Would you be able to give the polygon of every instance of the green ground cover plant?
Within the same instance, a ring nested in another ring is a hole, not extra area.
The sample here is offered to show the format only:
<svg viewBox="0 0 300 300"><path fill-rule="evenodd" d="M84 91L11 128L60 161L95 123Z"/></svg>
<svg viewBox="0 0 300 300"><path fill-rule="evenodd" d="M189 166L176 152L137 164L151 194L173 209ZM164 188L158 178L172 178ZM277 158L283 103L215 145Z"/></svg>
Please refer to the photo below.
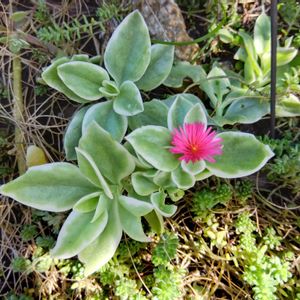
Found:
<svg viewBox="0 0 300 300"><path fill-rule="evenodd" d="M163 44L151 39L144 17L128 3L115 1L74 7L71 3L52 14L59 7L39 0L32 10L14 13L10 29L1 40L4 51L2 69L0 117L9 122L23 135L19 146L27 146L26 173L14 172L13 156L17 153L13 134L1 142L0 162L5 168L1 184L1 238L0 295L7 299L257 299L298 299L300 294L299 277L299 255L300 251L298 206L299 188L299 132L298 127L299 75L295 34L297 14L289 21L285 10L279 5L280 15L285 23L280 28L283 35L280 39L278 76L277 139L256 136L257 121L267 118L269 111L269 50L270 42L268 8L253 4L255 15L247 26L245 14L252 4L233 4L226 1L208 1L203 9L201 3L178 1L192 30L199 30L198 20L204 21L209 32L205 39L198 39L202 31L195 36L202 46L190 62L178 61L174 56L175 44ZM23 115L16 121L12 112L14 91L6 81L10 80L10 58L19 60L23 75L22 98L24 102ZM233 61L223 63L222 51L229 51ZM220 23L224 27L217 32L215 23ZM208 19L198 17L202 11ZM225 11L232 11L230 18Z"/></svg>

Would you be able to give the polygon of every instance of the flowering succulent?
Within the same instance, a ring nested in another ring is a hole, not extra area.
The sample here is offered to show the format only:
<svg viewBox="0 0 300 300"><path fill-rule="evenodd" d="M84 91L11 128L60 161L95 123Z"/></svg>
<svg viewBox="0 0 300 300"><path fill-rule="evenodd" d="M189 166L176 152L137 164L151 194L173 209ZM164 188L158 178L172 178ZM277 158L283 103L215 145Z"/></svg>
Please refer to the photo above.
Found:
<svg viewBox="0 0 300 300"><path fill-rule="evenodd" d="M65 134L64 143L67 159L77 160L78 167L70 163L53 163L32 167L23 175L13 181L1 186L0 192L26 205L43 210L57 212L72 210L59 232L57 242L51 253L54 257L67 258L77 255L81 261L85 263L85 275L91 274L107 262L114 254L124 232L130 237L138 241L147 242L151 241L144 233L141 218L145 218L153 230L160 233L163 229L163 217L170 217L176 212L175 204L166 204L167 197L174 201L183 197L184 191L194 186L195 182L213 175L225 178L235 178L249 175L260 169L273 155L271 149L256 139L253 135L234 131L218 132L207 127L209 117L204 105L196 96L188 94L180 94L172 96L165 100L156 99L143 103L139 88L145 91L151 90L163 82L168 75L173 61L173 47L156 45L150 47L150 40L148 30L141 15L136 11L125 18L111 37L104 55L105 69L95 63L86 56L78 55L71 58L62 58L55 61L43 72L42 76L46 83L64 94L69 98L80 103L89 103L104 97L108 100L81 108L74 116Z"/></svg>
<svg viewBox="0 0 300 300"><path fill-rule="evenodd" d="M178 129L174 129L172 136L172 140L171 144L174 146L170 150L171 153L183 155L178 159L187 163L191 162L195 163L198 161L205 160L209 162L215 162L214 155L218 155L222 154L221 145L222 138L216 138L216 132L212 131L211 127L207 129L205 123L197 123L185 124Z"/></svg>

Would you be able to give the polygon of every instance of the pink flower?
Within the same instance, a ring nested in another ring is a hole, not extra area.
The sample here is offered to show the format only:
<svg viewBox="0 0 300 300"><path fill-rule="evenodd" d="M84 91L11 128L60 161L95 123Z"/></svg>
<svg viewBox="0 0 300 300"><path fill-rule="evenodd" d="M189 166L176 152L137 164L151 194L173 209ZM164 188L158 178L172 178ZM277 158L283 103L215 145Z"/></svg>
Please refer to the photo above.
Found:
<svg viewBox="0 0 300 300"><path fill-rule="evenodd" d="M172 140L171 144L174 146L170 150L171 153L178 154L183 154L178 160L183 160L187 163L191 161L194 163L200 160L205 160L209 162L215 162L213 156L222 154L222 139L217 137L216 136L216 132L212 130L209 126L207 129L203 123L196 122L196 123L187 124L187 123L178 129L174 129L172 133Z"/></svg>

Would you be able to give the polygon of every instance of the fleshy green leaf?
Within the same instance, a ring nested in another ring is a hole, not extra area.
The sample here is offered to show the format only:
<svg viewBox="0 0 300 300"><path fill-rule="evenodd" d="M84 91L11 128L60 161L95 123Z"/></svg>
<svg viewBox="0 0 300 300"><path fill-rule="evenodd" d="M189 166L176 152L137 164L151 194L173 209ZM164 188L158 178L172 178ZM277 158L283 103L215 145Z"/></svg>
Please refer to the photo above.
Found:
<svg viewBox="0 0 300 300"><path fill-rule="evenodd" d="M140 93L136 85L131 81L126 81L124 82L123 82L120 88L120 92L117 97L113 100L113 107L115 111L116 112L121 115L126 116L132 116L137 114L143 111L144 110L143 101Z"/></svg>
<svg viewBox="0 0 300 300"><path fill-rule="evenodd" d="M184 118L184 122L182 123L193 123L197 122L205 124L206 127L207 125L207 119L205 111L201 105L200 104L196 104L189 110Z"/></svg>
<svg viewBox="0 0 300 300"><path fill-rule="evenodd" d="M74 61L62 64L57 67L57 71L58 75L65 85L76 94L80 97L84 99L91 101L100 99L103 96L99 90L102 84L103 80L108 80L109 77L106 71L101 67L94 64L88 62L78 61Z"/></svg>
<svg viewBox="0 0 300 300"><path fill-rule="evenodd" d="M115 97L119 94L120 91L115 82L108 80L104 80L102 83L102 87L99 88L99 90L102 94L104 96L108 98Z"/></svg>
<svg viewBox="0 0 300 300"><path fill-rule="evenodd" d="M89 60L89 56L85 54L76 54L72 56L71 61L81 61L88 62Z"/></svg>
<svg viewBox="0 0 300 300"><path fill-rule="evenodd" d="M175 205L169 205L165 204L165 202L166 194L162 192L156 192L151 195L151 201L156 210L163 216L168 217L170 217L176 212L177 208Z"/></svg>
<svg viewBox="0 0 300 300"><path fill-rule="evenodd" d="M192 65L188 62L177 62L173 67L169 75L165 81L164 80L163 84L169 87L180 88L183 84L183 82L186 77L190 78L195 82L199 82L204 78L206 78L206 74L202 67L198 65Z"/></svg>
<svg viewBox="0 0 300 300"><path fill-rule="evenodd" d="M113 256L120 242L122 235L122 228L119 217L118 210L118 203L114 200L108 216L108 221L107 225L104 230L101 234L94 242L89 245L82 251L78 255L80 260L85 263L85 275L87 276L91 274L107 263ZM94 223L91 224L94 226Z"/></svg>
<svg viewBox="0 0 300 300"><path fill-rule="evenodd" d="M280 117L293 117L300 116L300 99L294 95L292 94L289 95L285 97L283 97L276 107L276 115Z"/></svg>
<svg viewBox="0 0 300 300"><path fill-rule="evenodd" d="M79 168L82 173L94 184L102 188L106 195L111 199L113 199L113 196L111 191L106 181L97 167L96 164L91 156L85 151L81 149L77 148L76 149L77 155Z"/></svg>
<svg viewBox="0 0 300 300"><path fill-rule="evenodd" d="M212 93L215 95L217 102L221 102L223 98L223 96L229 92L230 84L230 82L227 76L227 75L221 68L214 66L207 76L207 82L202 81L202 83L200 83L201 88L207 93L214 105L216 105L214 98L210 96ZM206 87L204 85L205 83ZM209 86L209 91L208 89Z"/></svg>
<svg viewBox="0 0 300 300"><path fill-rule="evenodd" d="M90 107L91 106L85 106L75 113L73 117L68 126L64 135L64 147L66 154L66 158L69 160L76 160L77 158L76 152L75 149L78 145L80 139L82 135L82 125L83 119L87 111Z"/></svg>
<svg viewBox="0 0 300 300"><path fill-rule="evenodd" d="M131 130L147 125L156 125L160 126L167 127L167 122L168 108L162 101L153 99L154 100L147 102L144 103L144 111L135 116L129 117L129 126Z"/></svg>
<svg viewBox="0 0 300 300"><path fill-rule="evenodd" d="M151 204L141 200L136 199L132 197L122 196L123 195L119 196L119 202L123 207L129 211L134 215L138 217L144 216L153 210L153 206Z"/></svg>
<svg viewBox="0 0 300 300"><path fill-rule="evenodd" d="M200 173L205 169L206 165L204 160L198 161L194 163L192 162L187 163L183 160L181 163L181 166L184 171L193 175L199 174Z"/></svg>
<svg viewBox="0 0 300 300"><path fill-rule="evenodd" d="M102 175L108 179L113 183L118 184L124 178L130 175L133 171L135 167L134 161L130 153L119 143L112 139L111 135L97 124L94 122L87 128L86 132L80 140L79 144L79 148L85 150L91 156Z"/></svg>
<svg viewBox="0 0 300 300"><path fill-rule="evenodd" d="M100 192L96 192L84 196L74 205L73 209L79 212L84 213L90 212L96 209L98 203L99 197L101 193Z"/></svg>
<svg viewBox="0 0 300 300"><path fill-rule="evenodd" d="M145 235L142 225L140 217L137 217L131 213L121 205L119 205L119 214L122 227L125 233L131 238L138 241L143 242L150 242L151 240L150 238Z"/></svg>
<svg viewBox="0 0 300 300"><path fill-rule="evenodd" d="M135 81L139 80L145 72L150 62L151 48L150 38L147 26L141 14L136 10L127 16L117 28L114 32L107 45L104 55L104 60L105 66L111 75L119 85L126 80Z"/></svg>
<svg viewBox="0 0 300 300"><path fill-rule="evenodd" d="M168 129L172 131L173 129L178 128L183 125L185 117L190 110L193 106L191 103L184 98L180 96L176 98L176 99L172 105L169 110L168 117Z"/></svg>
<svg viewBox="0 0 300 300"><path fill-rule="evenodd" d="M153 182L159 186L164 188L175 187L176 187L174 182L173 181L171 177L171 172L163 172L161 171L157 173L153 179Z"/></svg>
<svg viewBox="0 0 300 300"><path fill-rule="evenodd" d="M200 104L203 108L205 111L205 107L201 100L196 96L192 94L186 93L182 93L178 94L171 96L164 100L161 100L166 106L170 108L176 100L177 98L182 99L182 98L187 101L193 106L197 104Z"/></svg>
<svg viewBox="0 0 300 300"><path fill-rule="evenodd" d="M209 170L206 169L204 170L200 173L196 175L195 176L196 181L198 181L206 179L213 175Z"/></svg>
<svg viewBox="0 0 300 300"><path fill-rule="evenodd" d="M259 120L269 112L269 106L270 106L269 102L264 100L260 98L250 97L241 98L236 100L231 103L226 112L224 116L225 121L223 122L226 124L233 124L237 123L250 124L255 122Z"/></svg>
<svg viewBox="0 0 300 300"><path fill-rule="evenodd" d="M111 201L105 194L101 194L98 200L97 206L93 217L91 221L91 223L94 223L108 208L111 203Z"/></svg>
<svg viewBox="0 0 300 300"><path fill-rule="evenodd" d="M85 195L97 191L97 187L92 184L85 178L77 167L68 163L51 163L29 168L25 174L6 184L1 186L0 191L3 195L8 196L23 204L42 210L57 212L65 211L71 209L78 200Z"/></svg>
<svg viewBox="0 0 300 300"><path fill-rule="evenodd" d="M172 67L174 56L174 46L155 44L157 45L152 45L151 50L151 58L150 63L146 71L140 80L136 84L139 89L146 91L152 90L160 85L166 79L170 72Z"/></svg>
<svg viewBox="0 0 300 300"><path fill-rule="evenodd" d="M215 163L207 163L207 169L214 175L224 178L234 178L246 176L254 173L263 167L270 158L274 155L269 146L265 145L257 140L254 135L246 133L236 132L225 132L217 135L219 137L223 139L222 146L223 144L223 154L215 157L216 161Z"/></svg>
<svg viewBox="0 0 300 300"><path fill-rule="evenodd" d="M93 213L80 213L73 210L64 223L59 233L55 247L51 251L51 255L56 258L65 259L69 258L79 253L97 238L102 232L107 224L108 218L107 212L105 212L98 218L96 222L91 223L92 216L93 218Z"/></svg>
<svg viewBox="0 0 300 300"><path fill-rule="evenodd" d="M131 178L133 187L136 192L140 195L145 196L149 195L153 192L158 190L158 186L153 182L153 176L155 175L156 171L155 171L153 175L153 170L149 170L151 171L140 172L136 172L132 174Z"/></svg>
<svg viewBox="0 0 300 300"><path fill-rule="evenodd" d="M256 20L254 28L254 46L257 54L260 56L265 52L269 52L271 47L271 25L270 18L263 12Z"/></svg>
<svg viewBox="0 0 300 300"><path fill-rule="evenodd" d="M253 71L256 75L256 77L260 77L262 76L262 72L258 64L257 59L257 54L255 49L253 40L250 35L245 32L242 30L240 30L239 33L243 41L246 53L247 53L247 58L245 62L249 64L249 68L253 69Z"/></svg>
<svg viewBox="0 0 300 300"><path fill-rule="evenodd" d="M182 167L180 165L178 168L173 171L172 170L171 178L178 188L186 190L194 186L195 182L195 177L189 172L184 171Z"/></svg>
<svg viewBox="0 0 300 300"><path fill-rule="evenodd" d="M67 87L63 82L58 75L57 68L61 65L70 61L68 58L64 57L55 61L49 66L45 69L41 75L43 80L47 83L46 84L62 93L72 100L79 103L85 103L89 102L87 100L80 97Z"/></svg>
<svg viewBox="0 0 300 300"><path fill-rule="evenodd" d="M82 125L82 130L84 134L91 123L95 122L108 132L111 134L112 138L119 142L121 142L126 132L128 124L127 118L116 113L113 109L113 101L108 101L99 103L92 106L86 113L84 117Z"/></svg>
<svg viewBox="0 0 300 300"><path fill-rule="evenodd" d="M298 52L298 50L297 49L292 47L290 48L277 47L277 67L286 65L287 64L293 60L296 56ZM263 54L261 59L262 61L262 67L265 74L266 74L270 71L271 67L271 52L267 52Z"/></svg>
<svg viewBox="0 0 300 300"><path fill-rule="evenodd" d="M152 126L148 125L150 126L145 126L134 131L126 137L128 141L133 147L135 151L139 154L149 163L159 170L166 171L172 171L179 165L179 161L177 159L169 150L171 143L171 135L168 129L158 126Z"/></svg>
<svg viewBox="0 0 300 300"><path fill-rule="evenodd" d="M145 218L151 227L154 232L160 235L161 234L163 233L164 229L164 223L162 215L158 213L158 212L154 210L145 216Z"/></svg>

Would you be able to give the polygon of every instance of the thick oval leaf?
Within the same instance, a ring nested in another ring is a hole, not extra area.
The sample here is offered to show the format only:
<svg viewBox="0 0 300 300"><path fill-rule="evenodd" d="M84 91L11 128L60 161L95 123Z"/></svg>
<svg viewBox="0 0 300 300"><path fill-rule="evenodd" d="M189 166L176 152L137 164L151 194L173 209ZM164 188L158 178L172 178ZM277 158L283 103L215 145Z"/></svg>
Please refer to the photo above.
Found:
<svg viewBox="0 0 300 300"><path fill-rule="evenodd" d="M195 182L195 178L194 175L189 172L185 172L181 166L178 167L178 168L171 172L171 178L178 188L186 190L194 186Z"/></svg>
<svg viewBox="0 0 300 300"><path fill-rule="evenodd" d="M97 191L97 187L85 178L77 167L68 163L53 163L29 168L25 174L14 180L0 187L0 193L6 196L8 196L21 203L42 210L57 212L65 211L71 209L78 200L85 195Z"/></svg>
<svg viewBox="0 0 300 300"><path fill-rule="evenodd" d="M286 65L287 64L293 60L296 56L298 52L298 50L296 48L292 47L289 48L277 47L277 67ZM271 67L271 62L270 64L271 58L271 52L268 52L264 53L261 59L262 63L262 67L264 72L264 74L266 74L270 71Z"/></svg>
<svg viewBox="0 0 300 300"><path fill-rule="evenodd" d="M256 20L254 28L254 46L257 54L260 56L264 53L270 51L271 47L271 25L270 18L263 12Z"/></svg>
<svg viewBox="0 0 300 300"><path fill-rule="evenodd" d="M142 225L141 221L141 217L136 216L131 213L121 205L119 205L119 215L123 230L129 237L135 240L142 242L150 242L151 240L150 238L145 235Z"/></svg>
<svg viewBox="0 0 300 300"><path fill-rule="evenodd" d="M110 134L98 125L98 124L94 122L87 128L86 132L80 140L79 144L79 148L85 150L91 156L102 175L111 181L112 183L119 184L122 179L130 175L133 171L135 167L134 161L130 153L120 144L113 139Z"/></svg>
<svg viewBox="0 0 300 300"><path fill-rule="evenodd" d="M92 223L91 222L94 213L80 213L73 210L64 223L59 233L55 247L51 251L51 256L61 259L66 259L76 255L80 252L95 240L102 232L106 226L108 219L108 215L106 211L98 218L96 222Z"/></svg>
<svg viewBox="0 0 300 300"><path fill-rule="evenodd" d="M44 164L48 163L48 160L43 149L35 145L29 145L26 151L26 163L27 167L30 167Z"/></svg>
<svg viewBox="0 0 300 300"><path fill-rule="evenodd" d="M129 211L134 215L138 217L144 216L153 210L153 206L151 204L141 200L136 199L132 197L122 196L123 195L119 196L119 202L123 207Z"/></svg>
<svg viewBox="0 0 300 300"><path fill-rule="evenodd" d="M200 86L207 94L215 107L216 107L218 102L222 102L223 96L228 93L231 85L227 75L222 69L216 66L214 66L207 76L207 81L204 81L200 82Z"/></svg>
<svg viewBox="0 0 300 300"><path fill-rule="evenodd" d="M150 63L146 71L140 80L136 84L138 88L145 91L149 91L159 86L166 79L170 72L173 64L174 54L174 46L158 44L152 45L151 50L151 58Z"/></svg>
<svg viewBox="0 0 300 300"><path fill-rule="evenodd" d="M161 171L157 173L153 179L153 182L157 185L163 188L167 188L176 187L176 186L171 177L171 172L163 172Z"/></svg>
<svg viewBox="0 0 300 300"><path fill-rule="evenodd" d="M164 232L164 223L162 215L160 214L155 210L153 210L153 211L146 215L145 218L151 227L154 232L160 235L161 234Z"/></svg>
<svg viewBox="0 0 300 300"><path fill-rule="evenodd" d="M153 99L155 100L147 102L144 103L144 111L132 117L129 117L129 126L131 130L135 130L137 128L147 125L155 125L160 126L167 127L168 108L162 101Z"/></svg>
<svg viewBox="0 0 300 300"><path fill-rule="evenodd" d="M205 128L207 125L207 121L206 112L200 104L196 104L188 111L184 119L183 123L194 123L196 122L205 124Z"/></svg>
<svg viewBox="0 0 300 300"><path fill-rule="evenodd" d="M154 175L152 170L144 172L136 172L131 175L131 179L134 190L140 195L145 196L149 195L153 192L158 190L158 186L153 182L153 177L156 173L156 169L154 173Z"/></svg>
<svg viewBox="0 0 300 300"><path fill-rule="evenodd" d="M247 58L245 62L245 63L249 64L250 67L249 68L253 70L254 74L256 74L257 77L261 77L262 76L262 72L257 61L257 54L255 49L253 40L249 34L242 30L240 30L239 33L243 41L246 53L247 53Z"/></svg>
<svg viewBox="0 0 300 300"><path fill-rule="evenodd" d="M113 109L113 101L105 101L107 102L98 103L89 108L84 117L82 124L82 132L85 133L90 124L94 122L98 124L104 129L111 134L112 138L119 142L121 142L127 130L128 123L127 118L116 113Z"/></svg>
<svg viewBox="0 0 300 300"><path fill-rule="evenodd" d="M196 175L195 176L196 181L198 181L206 179L213 175L209 170L206 169L204 170L200 173Z"/></svg>
<svg viewBox="0 0 300 300"><path fill-rule="evenodd" d="M102 233L94 242L87 246L84 250L80 252L78 256L80 260L85 263L85 277L91 274L107 263L113 256L120 242L122 235L122 226L120 222L118 211L118 204L115 200L108 214L108 222L106 227ZM94 223L91 224L94 226Z"/></svg>
<svg viewBox="0 0 300 300"><path fill-rule="evenodd" d="M139 155L135 152L132 146L129 142L126 141L124 144L124 146L129 152L132 156L135 162L136 166L136 168L143 169L152 169L153 167L149 164Z"/></svg>
<svg viewBox="0 0 300 300"><path fill-rule="evenodd" d="M206 165L204 160L198 161L194 163L192 162L187 163L183 160L181 163L181 166L184 171L193 175L199 174L200 173L205 169Z"/></svg>
<svg viewBox="0 0 300 300"><path fill-rule="evenodd" d="M119 114L125 116L133 116L143 111L144 110L143 101L140 93L139 90L135 84L131 81L126 81L121 85L120 90L120 92L117 97L113 100L113 109Z"/></svg>
<svg viewBox="0 0 300 300"><path fill-rule="evenodd" d="M202 67L199 65L192 65L188 62L182 62L180 61L173 66L169 75L163 83L165 85L169 87L180 88L183 84L183 82L186 77L190 78L195 82L199 82L203 79L206 78L206 74Z"/></svg>
<svg viewBox="0 0 300 300"><path fill-rule="evenodd" d="M215 157L216 161L215 163L207 163L207 169L214 175L224 178L234 178L246 176L254 173L263 167L270 158L274 155L269 146L265 145L257 140L254 135L246 133L236 132L225 132L217 135L219 137L223 139L223 154Z"/></svg>
<svg viewBox="0 0 300 300"><path fill-rule="evenodd" d="M277 116L286 117L295 117L300 116L300 99L294 95L292 94L287 95L289 96L283 97L276 107L276 114Z"/></svg>
<svg viewBox="0 0 300 300"><path fill-rule="evenodd" d="M135 151L139 154L149 163L159 170L166 171L171 171L175 169L179 164L179 162L175 156L169 150L171 143L171 135L168 129L158 126L152 126L148 125L150 126L145 126L134 131L126 137L128 141L133 147Z"/></svg>
<svg viewBox="0 0 300 300"><path fill-rule="evenodd" d="M119 85L126 80L137 81L143 76L150 62L151 50L151 45L150 38L147 26L141 14L136 10L127 16L117 28L114 32L107 45L104 55L104 60L105 66L111 75Z"/></svg>
<svg viewBox="0 0 300 300"><path fill-rule="evenodd" d="M75 149L78 145L80 139L82 135L82 125L83 119L87 111L90 107L91 106L85 106L75 113L73 117L68 126L64 135L64 147L66 154L66 158L69 160L76 160L77 158L76 152Z"/></svg>
<svg viewBox="0 0 300 300"><path fill-rule="evenodd" d="M108 185L106 181L97 167L96 164L91 156L85 151L81 149L77 148L76 149L77 155L79 168L82 173L94 184L98 186L103 189L104 193L111 199L113 199L113 196L109 186Z"/></svg>
<svg viewBox="0 0 300 300"><path fill-rule="evenodd" d="M86 195L83 197L74 205L73 210L75 210L79 212L84 213L90 212L96 209L99 199L101 193L100 192L97 192L93 193Z"/></svg>
<svg viewBox="0 0 300 300"><path fill-rule="evenodd" d="M71 61L83 61L88 62L89 60L89 56L85 54L76 54L72 56Z"/></svg>
<svg viewBox="0 0 300 300"><path fill-rule="evenodd" d="M102 83L102 87L99 88L99 90L102 94L104 96L108 98L116 97L119 93L120 92L118 87L117 86L115 82L108 80L104 80Z"/></svg>
<svg viewBox="0 0 300 300"><path fill-rule="evenodd" d="M176 212L177 208L175 205L169 205L165 204L165 202L166 194L162 192L156 192L151 195L151 201L156 210L163 216L168 217L170 217Z"/></svg>
<svg viewBox="0 0 300 300"><path fill-rule="evenodd" d="M172 131L173 129L178 128L183 125L184 121L185 118L187 114L193 106L191 103L184 98L180 96L178 96L170 108L168 114L168 129Z"/></svg>
<svg viewBox="0 0 300 300"><path fill-rule="evenodd" d="M233 125L233 124L237 123L250 124L258 121L264 116L269 113L269 108L270 106L269 101L260 98L250 97L241 98L236 100L232 102L226 111L224 118L225 119L224 123Z"/></svg>
<svg viewBox="0 0 300 300"><path fill-rule="evenodd" d="M49 66L45 69L41 75L43 80L47 83L46 84L62 93L72 100L79 103L85 103L89 102L87 100L80 97L67 87L58 75L57 68L61 65L70 61L68 58L64 57L55 61Z"/></svg>
<svg viewBox="0 0 300 300"><path fill-rule="evenodd" d="M205 111L205 107L201 100L196 96L192 94L186 93L182 93L178 94L171 96L164 100L159 100L161 101L168 107L170 108L172 106L176 99L183 99L189 102L193 106L200 103L200 104L203 108Z"/></svg>
<svg viewBox="0 0 300 300"><path fill-rule="evenodd" d="M101 87L103 80L108 80L109 77L106 71L101 67L91 63L80 61L75 61L71 62L65 63L57 67L58 75L65 85L76 94L80 97L84 99L92 101L100 99L103 96L99 89Z"/></svg>
<svg viewBox="0 0 300 300"><path fill-rule="evenodd" d="M101 194L98 200L97 206L95 212L91 221L91 223L95 223L96 220L103 215L103 213L107 211L111 203L111 201L105 194Z"/></svg>

